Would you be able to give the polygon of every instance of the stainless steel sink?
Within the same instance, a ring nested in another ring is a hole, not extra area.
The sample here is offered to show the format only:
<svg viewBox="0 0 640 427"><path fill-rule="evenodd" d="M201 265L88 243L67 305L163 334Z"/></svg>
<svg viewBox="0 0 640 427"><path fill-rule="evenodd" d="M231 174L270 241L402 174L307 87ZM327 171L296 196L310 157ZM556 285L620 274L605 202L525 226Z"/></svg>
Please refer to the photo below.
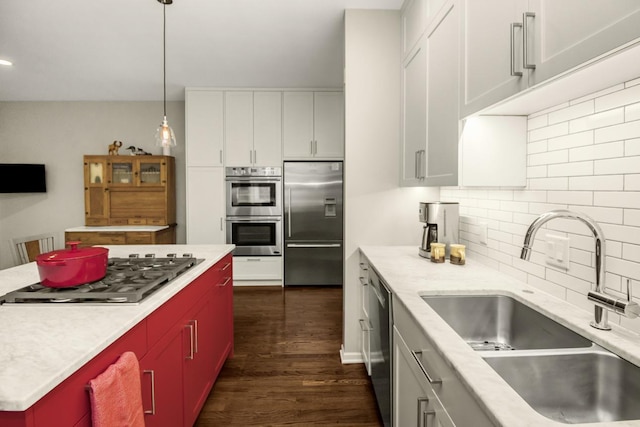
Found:
<svg viewBox="0 0 640 427"><path fill-rule="evenodd" d="M592 343L587 339L514 299L508 296L496 295L467 295L465 296L422 296L423 300L435 311L466 341L476 350L517 350L590 347Z"/></svg>
<svg viewBox="0 0 640 427"><path fill-rule="evenodd" d="M528 404L541 414L551 419L565 423L584 423L607 422L640 419L640 407L637 400L640 393L640 368L603 349L603 351L568 352L553 354L525 355L502 357L485 357L484 359Z"/></svg>

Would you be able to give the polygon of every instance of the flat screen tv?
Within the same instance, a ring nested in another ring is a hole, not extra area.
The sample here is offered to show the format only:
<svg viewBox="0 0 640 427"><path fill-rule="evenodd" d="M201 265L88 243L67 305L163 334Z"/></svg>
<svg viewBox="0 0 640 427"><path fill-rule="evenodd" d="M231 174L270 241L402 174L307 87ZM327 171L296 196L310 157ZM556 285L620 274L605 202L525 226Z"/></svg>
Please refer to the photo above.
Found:
<svg viewBox="0 0 640 427"><path fill-rule="evenodd" d="M0 163L0 193L46 193L45 164L15 164Z"/></svg>

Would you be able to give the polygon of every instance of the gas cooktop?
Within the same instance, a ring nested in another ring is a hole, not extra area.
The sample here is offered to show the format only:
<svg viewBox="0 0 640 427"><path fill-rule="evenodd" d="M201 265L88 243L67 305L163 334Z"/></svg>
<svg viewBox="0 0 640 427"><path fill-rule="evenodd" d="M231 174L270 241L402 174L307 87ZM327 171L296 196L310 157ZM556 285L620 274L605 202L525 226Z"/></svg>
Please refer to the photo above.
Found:
<svg viewBox="0 0 640 427"><path fill-rule="evenodd" d="M88 304L103 304L112 303L137 304L188 269L202 261L193 257L192 254L183 254L181 258L169 253L166 257L157 258L154 254L146 254L143 258L137 254L133 254L126 258L109 258L107 269L105 277L97 281L72 287L62 288L55 288L47 287L39 283L29 285L0 297L0 304L29 303L42 303L61 304L65 303Z"/></svg>

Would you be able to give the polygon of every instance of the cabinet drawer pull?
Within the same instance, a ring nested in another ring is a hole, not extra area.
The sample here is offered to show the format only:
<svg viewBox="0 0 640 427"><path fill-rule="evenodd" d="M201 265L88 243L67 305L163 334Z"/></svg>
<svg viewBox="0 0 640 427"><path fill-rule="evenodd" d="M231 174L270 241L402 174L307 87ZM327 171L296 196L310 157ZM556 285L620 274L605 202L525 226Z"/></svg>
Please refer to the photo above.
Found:
<svg viewBox="0 0 640 427"><path fill-rule="evenodd" d="M144 414L155 415L156 413L155 391L155 375L154 370L145 370L144 369L143 374L148 374L150 375L151 387L151 400L152 406L151 410L146 410L145 409Z"/></svg>
<svg viewBox="0 0 640 427"><path fill-rule="evenodd" d="M227 263L222 269L221 271L224 271L228 269L231 265L231 263Z"/></svg>
<svg viewBox="0 0 640 427"><path fill-rule="evenodd" d="M422 356L423 352L424 351L415 351L411 350L411 352L415 360L418 364L421 370L427 379L430 384L439 385L443 384L442 383L442 379L436 379L431 377L427 370L422 363L420 359L419 355Z"/></svg>
<svg viewBox="0 0 640 427"><path fill-rule="evenodd" d="M231 282L231 277L226 277L225 281L221 284L219 286L221 287L225 287L229 282L230 280Z"/></svg>

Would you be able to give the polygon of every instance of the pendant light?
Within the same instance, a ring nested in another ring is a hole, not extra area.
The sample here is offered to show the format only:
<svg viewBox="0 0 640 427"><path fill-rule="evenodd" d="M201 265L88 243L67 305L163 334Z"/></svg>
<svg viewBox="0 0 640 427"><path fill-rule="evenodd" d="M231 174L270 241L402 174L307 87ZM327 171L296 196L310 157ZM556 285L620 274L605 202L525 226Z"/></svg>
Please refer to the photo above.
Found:
<svg viewBox="0 0 640 427"><path fill-rule="evenodd" d="M166 113L166 5L172 4L173 0L156 0L163 5L163 90L164 88L163 97L163 120L161 124L157 129L155 134L156 146L162 146L162 155L170 155L171 147L175 147L177 145L174 132L168 123Z"/></svg>

